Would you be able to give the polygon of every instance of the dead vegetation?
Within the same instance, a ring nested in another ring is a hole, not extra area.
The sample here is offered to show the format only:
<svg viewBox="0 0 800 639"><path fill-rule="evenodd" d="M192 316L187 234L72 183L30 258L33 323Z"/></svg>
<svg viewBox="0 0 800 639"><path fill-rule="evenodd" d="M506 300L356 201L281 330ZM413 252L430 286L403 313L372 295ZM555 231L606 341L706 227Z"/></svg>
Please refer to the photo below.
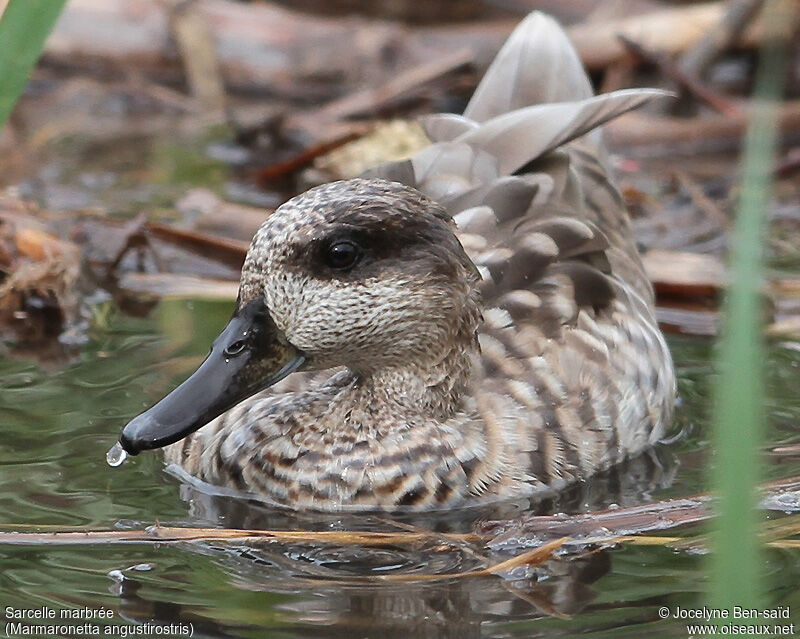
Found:
<svg viewBox="0 0 800 639"><path fill-rule="evenodd" d="M361 15L323 16L263 3L242 5L223 0L165 3L152 0L76 0L68 5L35 76L36 98L24 98L0 140L0 155L11 167L3 180L7 186L38 182L44 203L63 210L57 228L44 219L44 232L77 239L86 260L126 286L158 295L208 291L213 298L232 294L233 288L215 282L234 278L249 239L271 207L249 205L259 190L273 203L318 182L355 175L373 163L409 155L426 143L420 130L406 123L427 110L454 110L473 87L483 68L516 21L513 8L485 13L476 21L407 23L378 20ZM731 207L736 198L735 157L747 120L752 58L748 51L764 39L758 19L759 2L730 1L684 5L620 2L588 9L578 23L568 8L548 7L566 20L584 63L596 73L603 90L633 85L659 85L680 90L684 98L666 111L629 114L607 126L607 139L618 155L624 193L633 210L647 265L658 293L665 330L706 335L716 332L716 308L724 278L723 261ZM172 195L175 206L167 216L152 212L146 221L121 233L108 208L94 207L91 190L76 196L74 186L50 185L39 168L60 144L75 144L83 156L106 156L110 150L168 134L190 139L222 124L221 169L231 171L245 195L238 204L197 188ZM34 312L29 305L50 307L48 328L31 328L27 338L41 337L68 325L75 312L78 249L63 246L47 257L3 260L5 279L0 297L5 325ZM800 126L800 107L790 98L781 106L781 123L788 154L778 168L781 239L773 245L774 253L795 261L798 232L796 164L791 145ZM772 299L776 311L769 335L796 334L796 320L779 312L793 305ZM664 175L657 157L692 156L689 167ZM765 295L784 295L786 286L766 289ZM535 7L533 2L521 2L518 12Z"/></svg>
<svg viewBox="0 0 800 639"><path fill-rule="evenodd" d="M8 329L14 339L24 343L38 342L58 337L77 321L80 268L80 249L74 244L53 235L38 216L36 208L8 198L0 198L0 316L0 324Z"/></svg>

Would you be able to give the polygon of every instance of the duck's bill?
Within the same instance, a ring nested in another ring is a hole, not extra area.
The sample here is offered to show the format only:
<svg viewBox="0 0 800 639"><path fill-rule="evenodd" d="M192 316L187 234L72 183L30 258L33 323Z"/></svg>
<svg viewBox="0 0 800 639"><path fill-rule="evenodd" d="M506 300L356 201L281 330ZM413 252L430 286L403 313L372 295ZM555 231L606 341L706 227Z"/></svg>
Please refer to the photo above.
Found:
<svg viewBox="0 0 800 639"><path fill-rule="evenodd" d="M239 309L213 344L210 354L196 371L184 382L154 406L129 422L122 431L119 443L128 454L135 455L142 451L159 448L181 440L248 397L276 383L301 367L305 361L303 354L286 341L285 337L275 325L262 300L255 300Z"/></svg>

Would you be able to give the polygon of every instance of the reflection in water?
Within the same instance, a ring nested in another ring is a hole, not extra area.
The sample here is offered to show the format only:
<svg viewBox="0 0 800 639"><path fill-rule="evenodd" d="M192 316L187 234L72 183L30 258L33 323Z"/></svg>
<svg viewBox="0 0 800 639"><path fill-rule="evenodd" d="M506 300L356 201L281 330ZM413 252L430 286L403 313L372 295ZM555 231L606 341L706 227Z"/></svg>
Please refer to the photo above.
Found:
<svg viewBox="0 0 800 639"><path fill-rule="evenodd" d="M487 623L506 623L550 617L562 618L579 613L598 596L591 585L610 571L612 555L607 551L589 553L581 557L553 559L527 578L483 578L455 579L423 583L386 583L364 582L364 574L387 574L386 568L404 572L410 560L432 572L448 572L473 562L452 560L453 551L442 551L451 556L442 561L433 550L384 549L379 552L340 548L328 551L335 556L333 562L346 569L342 576L319 556L326 554L318 548L271 544L267 547L205 547L198 551L222 561L230 574L236 574L235 586L244 590L291 594L311 590L314 595L277 606L282 622L292 626L294 637L347 637L364 635L386 637L480 637ZM197 636L229 637L231 628L223 628L180 605L146 597L134 573L117 574L113 593L120 597L120 616L141 623L192 623ZM362 575L361 581L353 576L354 571Z"/></svg>
<svg viewBox="0 0 800 639"><path fill-rule="evenodd" d="M122 571L116 570L108 575L114 579L114 584L108 589L111 593L120 599L118 614L121 619L133 624L151 624L162 626L173 624L186 625L190 624L193 631L192 637L229 638L240 636L230 632L222 626L212 620L206 619L193 613L180 604L168 601L154 600L149 600L139 594L144 584L134 577L129 576Z"/></svg>

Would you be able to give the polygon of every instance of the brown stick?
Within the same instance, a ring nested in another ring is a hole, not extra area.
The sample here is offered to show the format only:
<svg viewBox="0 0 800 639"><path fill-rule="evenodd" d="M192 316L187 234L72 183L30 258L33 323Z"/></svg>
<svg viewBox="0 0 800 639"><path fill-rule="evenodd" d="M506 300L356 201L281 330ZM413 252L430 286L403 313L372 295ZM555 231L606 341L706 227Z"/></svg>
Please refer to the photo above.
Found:
<svg viewBox="0 0 800 639"><path fill-rule="evenodd" d="M156 237L185 249L193 251L207 258L212 259L236 269L241 269L249 246L247 242L224 238L182 229L156 222L147 222L144 227Z"/></svg>
<svg viewBox="0 0 800 639"><path fill-rule="evenodd" d="M282 178L310 165L316 158L326 154L350 142L362 137L363 132L356 132L352 131L331 139L321 141L305 149L286 160L268 166L255 172L255 180L263 186L277 179Z"/></svg>
<svg viewBox="0 0 800 639"><path fill-rule="evenodd" d="M422 64L399 74L381 87L364 89L328 104L317 112L314 116L328 119L340 119L374 113L402 97L406 97L429 82L462 68L472 62L473 56L469 48L463 48L439 59Z"/></svg>
<svg viewBox="0 0 800 639"><path fill-rule="evenodd" d="M619 39L628 50L636 57L655 66L668 78L694 95L699 99L721 113L730 116L740 115L741 111L740 107L726 97L711 90L680 69L666 57L649 50L625 36L620 35Z"/></svg>
<svg viewBox="0 0 800 639"><path fill-rule="evenodd" d="M705 145L725 143L729 145L738 143L744 133L747 123L749 108L744 108L742 113L733 117L718 115L707 117L687 119L672 117L656 117L633 113L626 114L606 125L608 143L617 148L646 145L651 146L661 144L669 146L671 151L694 152ZM780 105L778 119L781 130L785 131L800 128L800 100L784 102Z"/></svg>
<svg viewBox="0 0 800 639"><path fill-rule="evenodd" d="M626 508L599 511L565 517L561 515L527 516L511 524L507 521L487 522L477 530L481 536L490 537L489 546L502 546L514 539L518 545L521 536L540 539L567 537L580 541L590 537L594 539L601 537L612 538L620 534L639 534L650 531L667 529L686 524L707 520L713 516L711 506L712 496L707 492L684 498L673 499ZM793 477L761 486L768 497L779 493L800 490L800 477Z"/></svg>
<svg viewBox="0 0 800 639"><path fill-rule="evenodd" d="M214 43L203 16L199 14L197 1L185 2L181 0L170 0L171 29L181 53L181 57L189 85L196 102L203 112L220 113L225 109L226 97Z"/></svg>
<svg viewBox="0 0 800 639"><path fill-rule="evenodd" d="M731 225L731 220L712 199L707 196L700 185L687 173L683 171L677 170L672 172L677 180L690 197L699 210L706 214L706 216L715 221L723 229L730 229Z"/></svg>
<svg viewBox="0 0 800 639"><path fill-rule="evenodd" d="M578 540L590 537L613 537L624 531L629 534L640 533L673 528L681 525L703 521L710 518L712 514L709 504L711 498L706 495L686 498L667 500L635 507L574 515L566 518L558 518L554 516L528 516L509 526L508 522L488 522L481 527L480 534L492 537L489 545L501 547L522 537L537 539L568 536Z"/></svg>
<svg viewBox="0 0 800 639"><path fill-rule="evenodd" d="M702 77L710 65L727 49L732 45L763 5L763 0L731 0L721 19L708 30L702 38L685 52L681 58L678 65L681 71L693 77Z"/></svg>
<svg viewBox="0 0 800 639"><path fill-rule="evenodd" d="M278 541L290 543L326 543L371 546L401 545L442 538L440 534L432 534L400 532L393 533L342 531L269 531L230 529L168 527L156 524L141 530L120 531L97 530L83 531L29 532L0 532L0 544L21 545L47 543L69 545L113 544L126 543L175 543L220 541L230 541L246 543ZM472 542L480 542L479 536L468 535L453 535L454 539Z"/></svg>
<svg viewBox="0 0 800 639"><path fill-rule="evenodd" d="M642 257L647 275L659 294L682 298L705 298L716 299L726 283L725 267L718 257L681 251L653 249L646 252Z"/></svg>
<svg viewBox="0 0 800 639"><path fill-rule="evenodd" d="M679 308L674 305L666 306L659 302L656 308L656 318L663 333L708 337L716 336L719 331L720 318L718 311L700 308L695 305L684 304L683 306L694 306L694 308Z"/></svg>
<svg viewBox="0 0 800 639"><path fill-rule="evenodd" d="M775 168L774 173L775 177L781 179L789 177L800 171L800 149L792 149L778 164Z"/></svg>

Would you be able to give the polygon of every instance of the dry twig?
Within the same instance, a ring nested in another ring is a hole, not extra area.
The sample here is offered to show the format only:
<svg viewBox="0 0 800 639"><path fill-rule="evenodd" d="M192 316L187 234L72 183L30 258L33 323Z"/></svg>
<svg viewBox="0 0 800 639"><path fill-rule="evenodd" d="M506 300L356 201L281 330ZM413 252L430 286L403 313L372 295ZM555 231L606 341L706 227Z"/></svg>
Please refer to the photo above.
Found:
<svg viewBox="0 0 800 639"><path fill-rule="evenodd" d="M688 74L680 69L670 60L666 57L650 50L620 34L619 39L628 50L636 57L655 66L668 78L694 95L699 99L724 115L731 116L741 115L741 108L728 98L710 89Z"/></svg>
<svg viewBox="0 0 800 639"><path fill-rule="evenodd" d="M333 151L346 144L362 137L367 131L368 130L350 131L330 139L320 141L301 151L288 159L258 170L255 174L255 180L260 184L264 185L293 173L308 166L317 158Z"/></svg>
<svg viewBox="0 0 800 639"><path fill-rule="evenodd" d="M501 546L512 539L518 540L525 537L543 539L558 537L565 537L585 543L603 538L612 539L621 534L627 535L667 529L709 519L713 514L710 507L712 497L708 492L696 495L630 507L605 510L568 516L559 515L527 516L513 522L502 521L486 522L477 530L480 535L486 537L490 546ZM762 489L767 497L792 491L800 491L800 477L793 477L763 485Z"/></svg>
<svg viewBox="0 0 800 639"><path fill-rule="evenodd" d="M194 542L221 542L254 543L282 542L289 543L328 543L374 547L413 544L439 538L434 533L335 531L272 531L206 528L185 528L162 526L157 524L140 530L118 531L103 530L36 532L0 532L0 544L11 545L51 544L65 545L138 544L168 544ZM481 540L476 534L454 536L459 539L473 542Z"/></svg>
<svg viewBox="0 0 800 639"><path fill-rule="evenodd" d="M661 144L669 148L670 152L681 151L697 152L701 148L721 145L738 146L743 136L748 119L749 107L745 107L739 115L713 115L689 119L673 117L656 117L634 113L629 113L609 123L606 127L608 141L615 148L635 146L653 146ZM781 130L788 131L800 128L800 100L783 102L779 108L778 119Z"/></svg>
<svg viewBox="0 0 800 639"><path fill-rule="evenodd" d="M193 251L205 257L219 262L237 270L241 269L249 246L248 242L240 241L178 228L170 225L150 221L145 224L145 230L162 240L188 250Z"/></svg>
<svg viewBox="0 0 800 639"><path fill-rule="evenodd" d="M691 76L701 78L710 65L727 49L738 39L742 32L752 20L763 4L763 0L731 0L720 20L708 30L701 39L686 51L681 58L678 65L681 71Z"/></svg>
<svg viewBox="0 0 800 639"><path fill-rule="evenodd" d="M225 91L213 39L205 19L199 10L199 3L193 0L172 0L170 20L171 30L179 47L189 86L201 111L209 113L221 113L225 107Z"/></svg>
<svg viewBox="0 0 800 639"><path fill-rule="evenodd" d="M707 217L714 220L723 229L729 230L731 227L731 220L722 210L717 203L707 196L700 185L687 173L683 171L677 170L673 172L676 179L689 196L698 209L705 213Z"/></svg>
<svg viewBox="0 0 800 639"><path fill-rule="evenodd" d="M469 48L462 48L454 52L405 71L392 78L382 86L374 88L367 88L328 104L312 116L332 120L373 114L402 98L407 99L426 84L464 67L472 62L473 56Z"/></svg>

